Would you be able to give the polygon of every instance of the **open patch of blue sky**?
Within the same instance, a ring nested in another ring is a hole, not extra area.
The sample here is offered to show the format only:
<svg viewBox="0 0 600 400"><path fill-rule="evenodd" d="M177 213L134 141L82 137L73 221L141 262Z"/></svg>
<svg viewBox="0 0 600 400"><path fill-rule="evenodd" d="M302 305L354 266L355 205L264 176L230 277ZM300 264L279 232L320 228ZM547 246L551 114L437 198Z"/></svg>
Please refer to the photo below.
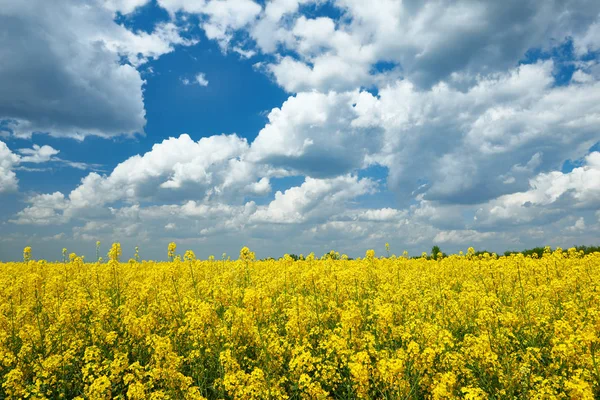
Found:
<svg viewBox="0 0 600 400"><path fill-rule="evenodd" d="M520 62L520 64L533 64L540 61L548 60L552 60L554 64L554 68L553 75L555 79L555 86L561 86L568 85L570 82L573 74L577 68L576 62L581 60L575 55L574 43L572 39L568 39L548 49L536 48L528 50L524 57Z"/></svg>

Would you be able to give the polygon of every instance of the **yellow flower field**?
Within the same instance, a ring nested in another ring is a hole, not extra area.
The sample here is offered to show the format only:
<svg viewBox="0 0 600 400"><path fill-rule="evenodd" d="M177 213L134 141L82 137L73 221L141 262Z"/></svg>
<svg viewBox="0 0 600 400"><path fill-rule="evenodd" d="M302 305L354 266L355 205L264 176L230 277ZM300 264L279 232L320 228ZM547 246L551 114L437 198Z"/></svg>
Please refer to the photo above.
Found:
<svg viewBox="0 0 600 400"><path fill-rule="evenodd" d="M255 261L252 251L242 248L239 260L197 260L190 250L181 258L169 247L170 262L119 261L121 247L114 245L106 262L86 263L74 254L65 264L32 260L31 249L25 249L24 262L0 264L0 398L179 399L324 399L328 398L441 399L459 398L472 399L587 399L600 398L600 253L584 255L574 250L548 252L541 258L484 256L454 255L437 260L378 257L370 250L364 259L331 258L315 259L312 255L295 262L289 255L279 260Z"/></svg>

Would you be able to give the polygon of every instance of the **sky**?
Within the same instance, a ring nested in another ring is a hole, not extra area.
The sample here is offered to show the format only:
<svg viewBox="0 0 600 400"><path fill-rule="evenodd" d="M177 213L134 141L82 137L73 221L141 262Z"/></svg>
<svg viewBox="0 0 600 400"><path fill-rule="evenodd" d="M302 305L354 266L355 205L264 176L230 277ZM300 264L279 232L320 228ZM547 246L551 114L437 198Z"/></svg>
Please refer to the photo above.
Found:
<svg viewBox="0 0 600 400"><path fill-rule="evenodd" d="M104 256L113 241L121 243L126 260L138 245L143 259L167 259L167 243L175 241L181 253L190 248L198 257L237 255L241 246L250 246L258 258L334 250L356 257L371 248L384 255L387 241L392 253L418 255L437 244L445 253L473 248L499 252L542 246L599 245L600 235L600 2L581 0L476 0L54 0L0 0L0 260L21 260L23 247L31 245L34 259L58 260L63 248L93 260L98 240Z"/></svg>

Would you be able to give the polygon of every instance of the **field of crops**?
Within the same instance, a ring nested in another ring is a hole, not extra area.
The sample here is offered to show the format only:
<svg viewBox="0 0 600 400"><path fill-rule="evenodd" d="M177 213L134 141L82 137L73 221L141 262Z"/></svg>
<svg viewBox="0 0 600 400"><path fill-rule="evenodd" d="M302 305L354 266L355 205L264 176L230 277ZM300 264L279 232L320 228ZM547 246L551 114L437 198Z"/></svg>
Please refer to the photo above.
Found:
<svg viewBox="0 0 600 400"><path fill-rule="evenodd" d="M558 398L587 399L600 398L600 253L584 255L574 249L549 251L540 258L465 254L436 259L377 256L369 250L364 258L329 257L257 261L247 248L241 250L239 260L196 260L192 252L176 257L174 245L169 250L170 262L118 261L121 249L113 245L108 262L85 263L74 255L63 264L31 260L27 250L24 262L0 264L0 398L179 399L254 399L305 398L469 399Z"/></svg>

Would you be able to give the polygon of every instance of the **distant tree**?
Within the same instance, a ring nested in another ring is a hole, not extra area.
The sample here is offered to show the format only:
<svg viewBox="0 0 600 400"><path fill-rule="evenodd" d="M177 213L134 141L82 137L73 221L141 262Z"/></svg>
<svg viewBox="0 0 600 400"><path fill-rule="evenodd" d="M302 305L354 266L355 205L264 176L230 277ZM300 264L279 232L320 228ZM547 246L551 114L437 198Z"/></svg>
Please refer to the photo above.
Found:
<svg viewBox="0 0 600 400"><path fill-rule="evenodd" d="M438 254L441 253L441 250L439 246L435 245L434 245L431 250L431 258L435 260L439 259L438 258Z"/></svg>
<svg viewBox="0 0 600 400"><path fill-rule="evenodd" d="M327 252L323 255L322 259L328 259L339 260L340 258L340 253L333 250L329 251L331 252Z"/></svg>
<svg viewBox="0 0 600 400"><path fill-rule="evenodd" d="M533 256L533 254L537 254L538 257L542 257L544 253L544 248L542 247L535 247L535 248L523 250L521 253L525 256Z"/></svg>
<svg viewBox="0 0 600 400"><path fill-rule="evenodd" d="M576 246L574 247L578 250L576 251L582 251L585 253L583 254L588 254L596 252L600 252L600 246L587 246L583 245L581 246Z"/></svg>

